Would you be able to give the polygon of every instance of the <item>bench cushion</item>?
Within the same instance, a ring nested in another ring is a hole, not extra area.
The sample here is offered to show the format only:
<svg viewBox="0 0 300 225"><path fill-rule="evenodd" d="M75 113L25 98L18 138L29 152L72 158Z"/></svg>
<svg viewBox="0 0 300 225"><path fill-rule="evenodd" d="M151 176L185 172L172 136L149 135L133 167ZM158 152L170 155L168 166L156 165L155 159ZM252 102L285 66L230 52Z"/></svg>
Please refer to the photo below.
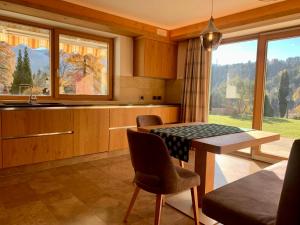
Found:
<svg viewBox="0 0 300 225"><path fill-rule="evenodd" d="M226 225L275 225L279 201L286 169L287 161L283 161L258 172L226 185L207 194L203 200L203 212L208 216Z"/></svg>

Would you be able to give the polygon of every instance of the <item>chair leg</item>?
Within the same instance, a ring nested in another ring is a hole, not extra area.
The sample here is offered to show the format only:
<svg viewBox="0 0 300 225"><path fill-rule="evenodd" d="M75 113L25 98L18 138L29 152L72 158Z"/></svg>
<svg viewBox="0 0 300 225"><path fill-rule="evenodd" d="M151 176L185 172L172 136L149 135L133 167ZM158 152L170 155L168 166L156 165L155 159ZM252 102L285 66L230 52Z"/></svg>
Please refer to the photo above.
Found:
<svg viewBox="0 0 300 225"><path fill-rule="evenodd" d="M196 186L192 188L191 188L192 204L193 205L194 219L195 225L199 225L199 214L198 201L197 188Z"/></svg>
<svg viewBox="0 0 300 225"><path fill-rule="evenodd" d="M123 221L126 222L127 222L128 217L133 207L137 197L140 190L140 188L136 186L135 190L132 197L127 211Z"/></svg>
<svg viewBox="0 0 300 225"><path fill-rule="evenodd" d="M156 197L156 203L155 218L155 223L153 224L158 225L160 224L160 218L161 214L162 204L163 195L159 194Z"/></svg>
<svg viewBox="0 0 300 225"><path fill-rule="evenodd" d="M180 167L183 168L184 168L184 162L180 160L179 161Z"/></svg>

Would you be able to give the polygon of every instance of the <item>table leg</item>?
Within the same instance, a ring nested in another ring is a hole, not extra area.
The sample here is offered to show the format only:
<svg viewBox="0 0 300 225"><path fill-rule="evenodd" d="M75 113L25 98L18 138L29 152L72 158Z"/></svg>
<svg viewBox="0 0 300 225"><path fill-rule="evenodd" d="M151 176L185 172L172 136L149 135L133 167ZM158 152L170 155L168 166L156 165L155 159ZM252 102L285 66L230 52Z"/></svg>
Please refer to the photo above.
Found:
<svg viewBox="0 0 300 225"><path fill-rule="evenodd" d="M200 150L195 150L195 172L200 175L200 181L201 179L200 185L197 189L198 195L198 204L200 208L202 205L202 199L205 194L213 190L214 188L214 183L215 163L215 154L202 150L198 149Z"/></svg>

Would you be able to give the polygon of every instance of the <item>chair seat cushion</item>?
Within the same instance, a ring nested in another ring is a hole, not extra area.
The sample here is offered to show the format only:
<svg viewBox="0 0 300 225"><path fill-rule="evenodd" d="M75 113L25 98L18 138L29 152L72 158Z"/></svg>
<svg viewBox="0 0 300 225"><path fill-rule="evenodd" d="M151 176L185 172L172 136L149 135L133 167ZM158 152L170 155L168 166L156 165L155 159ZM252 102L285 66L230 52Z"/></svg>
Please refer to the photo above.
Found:
<svg viewBox="0 0 300 225"><path fill-rule="evenodd" d="M276 216L286 168L287 161L284 161L279 163L258 172L226 185L207 194L203 199L203 206L202 211L208 216L226 225L274 225L276 221Z"/></svg>
<svg viewBox="0 0 300 225"><path fill-rule="evenodd" d="M177 183L177 191L175 192L180 192L186 190L195 186L199 186L200 184L200 176L194 172L180 167L176 166L176 170L180 178Z"/></svg>

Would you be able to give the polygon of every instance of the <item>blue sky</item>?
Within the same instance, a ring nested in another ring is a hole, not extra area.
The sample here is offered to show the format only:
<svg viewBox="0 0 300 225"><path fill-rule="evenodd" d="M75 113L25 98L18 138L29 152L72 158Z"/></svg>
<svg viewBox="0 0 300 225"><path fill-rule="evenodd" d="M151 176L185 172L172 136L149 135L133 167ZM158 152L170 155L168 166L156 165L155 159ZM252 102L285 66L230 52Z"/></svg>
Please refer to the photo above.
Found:
<svg viewBox="0 0 300 225"><path fill-rule="evenodd" d="M220 45L218 49L213 52L213 58L212 60L213 64L219 64L224 65L226 64L245 63L249 61L254 62L256 61L257 41L252 39L251 41L247 41L236 43ZM300 37L295 37L297 38L292 38L280 40L269 41L268 46L268 50L267 55L269 60L273 59L277 59L284 60L289 57L293 57L300 56Z"/></svg>

